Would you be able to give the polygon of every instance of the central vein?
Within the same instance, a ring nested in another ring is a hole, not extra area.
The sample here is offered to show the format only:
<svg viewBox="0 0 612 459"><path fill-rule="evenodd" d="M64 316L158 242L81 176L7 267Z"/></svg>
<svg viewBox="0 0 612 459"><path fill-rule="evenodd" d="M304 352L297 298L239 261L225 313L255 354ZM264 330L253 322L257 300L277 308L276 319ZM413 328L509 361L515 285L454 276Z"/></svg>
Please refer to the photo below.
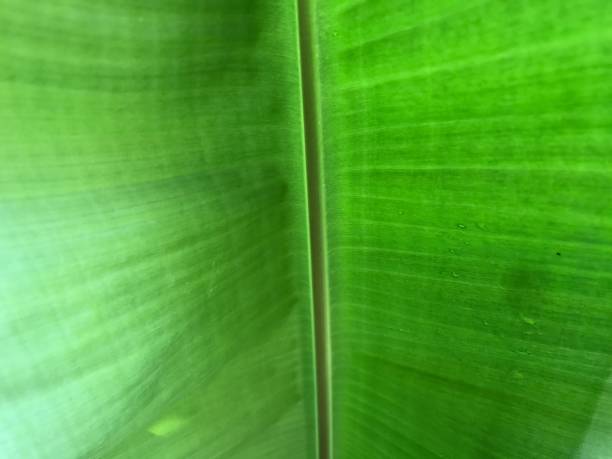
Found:
<svg viewBox="0 0 612 459"><path fill-rule="evenodd" d="M329 309L327 275L325 210L325 199L323 191L323 169L318 90L317 58L315 52L314 0L297 0L298 10L299 44L301 74L304 140L306 160L306 172L309 224L314 330L314 339L316 370L317 412L319 459L331 459L331 358L329 332Z"/></svg>

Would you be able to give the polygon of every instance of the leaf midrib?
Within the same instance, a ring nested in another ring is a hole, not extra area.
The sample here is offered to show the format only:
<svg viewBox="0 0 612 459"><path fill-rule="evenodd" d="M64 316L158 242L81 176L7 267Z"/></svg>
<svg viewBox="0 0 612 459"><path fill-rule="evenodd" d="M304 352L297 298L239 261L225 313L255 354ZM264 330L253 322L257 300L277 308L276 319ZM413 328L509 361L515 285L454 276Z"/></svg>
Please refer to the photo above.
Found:
<svg viewBox="0 0 612 459"><path fill-rule="evenodd" d="M314 0L297 0L298 41L299 45L302 106L303 113L302 120L305 159L307 208L308 212L310 261L311 275L313 327L313 340L315 359L315 379L316 383L318 455L320 459L329 459L331 455L331 358L329 324L329 300L327 271L325 209L325 201L323 189L323 171L320 106L319 101L319 81L317 67L316 38L316 29L314 21Z"/></svg>

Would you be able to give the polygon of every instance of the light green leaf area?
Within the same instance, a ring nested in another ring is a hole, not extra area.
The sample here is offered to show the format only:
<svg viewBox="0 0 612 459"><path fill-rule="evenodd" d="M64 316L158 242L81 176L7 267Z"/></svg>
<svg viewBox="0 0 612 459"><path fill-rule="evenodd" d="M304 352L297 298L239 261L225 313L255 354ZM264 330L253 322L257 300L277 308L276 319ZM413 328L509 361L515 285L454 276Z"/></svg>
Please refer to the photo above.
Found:
<svg viewBox="0 0 612 459"><path fill-rule="evenodd" d="M0 459L280 458L608 459L612 447L612 3L604 0L329 0L48 0L0 0ZM321 160L323 214L318 216L307 191L311 153ZM315 377L325 355L315 355L315 341L329 331L330 378ZM316 409L316 390L330 392L331 431L321 434L325 413ZM327 291L312 293L318 259L327 262ZM310 244L309 219L326 236L320 244ZM299 29L313 33L313 43L299 43ZM329 296L329 305L312 302Z"/></svg>
<svg viewBox="0 0 612 459"><path fill-rule="evenodd" d="M219 1L4 1L0 3L0 458L49 458L314 457L315 439L309 275L295 7L288 2Z"/></svg>

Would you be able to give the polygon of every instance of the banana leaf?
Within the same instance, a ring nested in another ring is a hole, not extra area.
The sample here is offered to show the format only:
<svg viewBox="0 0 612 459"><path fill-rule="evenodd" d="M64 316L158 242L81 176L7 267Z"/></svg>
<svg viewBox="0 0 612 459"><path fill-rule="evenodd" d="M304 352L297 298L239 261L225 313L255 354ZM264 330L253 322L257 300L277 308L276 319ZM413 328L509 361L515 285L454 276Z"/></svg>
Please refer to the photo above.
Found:
<svg viewBox="0 0 612 459"><path fill-rule="evenodd" d="M289 458L565 458L602 459L612 457L612 18L612 3L606 1L404 0L100 0L0 0L0 458L17 458Z"/></svg>

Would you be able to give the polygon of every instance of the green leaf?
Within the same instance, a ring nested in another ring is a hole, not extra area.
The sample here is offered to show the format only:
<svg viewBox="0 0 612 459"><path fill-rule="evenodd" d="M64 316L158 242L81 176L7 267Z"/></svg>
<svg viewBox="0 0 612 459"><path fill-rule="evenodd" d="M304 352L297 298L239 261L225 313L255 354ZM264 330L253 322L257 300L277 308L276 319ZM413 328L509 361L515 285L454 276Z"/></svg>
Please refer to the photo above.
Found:
<svg viewBox="0 0 612 459"><path fill-rule="evenodd" d="M311 457L315 455L314 398L307 228L305 207L299 64L294 6L286 2L204 0L82 2L69 0L48 2L0 1L0 357L0 458L52 458Z"/></svg>
<svg viewBox="0 0 612 459"><path fill-rule="evenodd" d="M612 70L609 65L612 46L612 6L609 2L399 1L375 2L319 2L323 129L327 184L333 364L334 458L605 458L612 452L612 388L610 380L612 365L612 235Z"/></svg>
<svg viewBox="0 0 612 459"><path fill-rule="evenodd" d="M13 458L466 458L608 458L612 442L612 157L612 68L612 5L605 1L359 0L154 0L56 1L0 0L0 457Z"/></svg>

